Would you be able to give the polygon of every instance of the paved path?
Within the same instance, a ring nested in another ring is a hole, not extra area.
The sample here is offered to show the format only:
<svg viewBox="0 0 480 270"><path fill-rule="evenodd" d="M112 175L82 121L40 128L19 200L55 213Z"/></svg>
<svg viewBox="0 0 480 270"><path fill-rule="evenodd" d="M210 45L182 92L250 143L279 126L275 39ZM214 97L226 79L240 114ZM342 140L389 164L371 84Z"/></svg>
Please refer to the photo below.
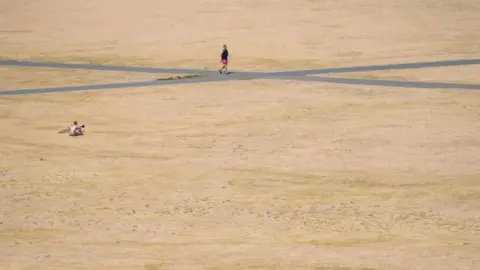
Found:
<svg viewBox="0 0 480 270"><path fill-rule="evenodd" d="M339 74L353 72L409 69L435 67L474 65L480 64L480 59L465 59L459 60L427 62L364 66L306 70L273 72L235 72L228 75L222 75L215 71L191 69L180 69L145 67L137 67L106 65L80 64L76 64L45 62L16 61L12 60L0 60L0 66L31 67L46 68L69 69L134 72L173 74L187 74L202 75L202 77L181 79L179 80L160 80L133 82L101 84L76 86L68 86L28 89L22 89L0 90L0 95L14 95L37 94L61 92L96 90L139 87L194 83L215 82L234 80L269 79L293 80L355 85L389 86L394 87L421 88L454 89L465 89L480 90L480 84L470 84L435 82L400 81L388 80L360 79L311 76L308 75L329 74Z"/></svg>

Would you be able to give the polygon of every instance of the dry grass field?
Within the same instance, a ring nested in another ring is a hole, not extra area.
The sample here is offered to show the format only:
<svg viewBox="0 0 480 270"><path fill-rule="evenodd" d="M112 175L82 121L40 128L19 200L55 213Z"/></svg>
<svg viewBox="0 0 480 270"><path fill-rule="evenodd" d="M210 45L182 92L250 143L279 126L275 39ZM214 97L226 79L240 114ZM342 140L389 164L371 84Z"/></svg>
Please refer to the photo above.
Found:
<svg viewBox="0 0 480 270"><path fill-rule="evenodd" d="M361 72L356 72L340 74L327 74L327 76L336 77L352 78L371 79L410 81L437 82L460 83L473 83L480 84L480 65L473 65L471 66L449 67L419 68L413 71L408 69L402 70L389 70L383 71Z"/></svg>
<svg viewBox="0 0 480 270"><path fill-rule="evenodd" d="M480 91L416 89L273 80L248 80L224 82L0 97L0 269L16 270L101 269L136 270L185 269L314 269L318 270L413 269L480 269ZM284 70L480 58L480 2L475 0L322 1L238 0L225 1L95 0L71 1L54 0L0 0L0 59L217 69L222 44L229 44L232 70ZM0 90L148 80L171 75L8 67L0 67ZM330 75L340 77L479 83L480 65L342 74ZM87 125L86 135L74 138L57 132L76 120Z"/></svg>
<svg viewBox="0 0 480 270"><path fill-rule="evenodd" d="M80 70L57 69L47 68L21 67L0 67L2 82L5 82L5 89L0 89L0 91L5 90L29 88L39 88L61 86L71 86L97 84L142 81L171 78L179 75L163 74L155 74L131 72L102 71Z"/></svg>

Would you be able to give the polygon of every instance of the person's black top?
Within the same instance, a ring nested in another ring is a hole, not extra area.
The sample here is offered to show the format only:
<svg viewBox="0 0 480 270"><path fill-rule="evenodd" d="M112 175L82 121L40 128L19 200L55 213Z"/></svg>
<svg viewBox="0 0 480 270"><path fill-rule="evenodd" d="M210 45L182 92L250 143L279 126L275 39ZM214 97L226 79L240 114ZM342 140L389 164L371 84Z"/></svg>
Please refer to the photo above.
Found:
<svg viewBox="0 0 480 270"><path fill-rule="evenodd" d="M228 50L224 49L222 53L221 58L223 60L228 60Z"/></svg>

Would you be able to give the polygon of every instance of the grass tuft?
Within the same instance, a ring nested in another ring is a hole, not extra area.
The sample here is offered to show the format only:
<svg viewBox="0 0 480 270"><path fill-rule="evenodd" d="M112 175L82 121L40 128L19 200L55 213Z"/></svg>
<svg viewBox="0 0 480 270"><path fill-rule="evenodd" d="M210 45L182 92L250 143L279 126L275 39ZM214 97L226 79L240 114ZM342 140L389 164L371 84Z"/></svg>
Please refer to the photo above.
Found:
<svg viewBox="0 0 480 270"><path fill-rule="evenodd" d="M173 76L165 78L160 78L156 79L159 81L170 80L177 80L188 79L204 77L204 75L185 75L183 76Z"/></svg>

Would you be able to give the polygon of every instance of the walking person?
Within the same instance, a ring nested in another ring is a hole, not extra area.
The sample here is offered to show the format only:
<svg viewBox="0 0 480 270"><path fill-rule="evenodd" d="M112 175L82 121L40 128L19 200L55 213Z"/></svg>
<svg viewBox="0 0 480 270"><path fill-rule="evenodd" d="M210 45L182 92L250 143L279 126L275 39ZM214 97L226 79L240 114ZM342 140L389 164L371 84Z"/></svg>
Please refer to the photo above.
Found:
<svg viewBox="0 0 480 270"><path fill-rule="evenodd" d="M223 50L221 56L221 61L222 65L223 65L221 69L219 69L220 74L225 73L223 74L228 74L228 59L229 53L227 47L227 45L223 45Z"/></svg>

